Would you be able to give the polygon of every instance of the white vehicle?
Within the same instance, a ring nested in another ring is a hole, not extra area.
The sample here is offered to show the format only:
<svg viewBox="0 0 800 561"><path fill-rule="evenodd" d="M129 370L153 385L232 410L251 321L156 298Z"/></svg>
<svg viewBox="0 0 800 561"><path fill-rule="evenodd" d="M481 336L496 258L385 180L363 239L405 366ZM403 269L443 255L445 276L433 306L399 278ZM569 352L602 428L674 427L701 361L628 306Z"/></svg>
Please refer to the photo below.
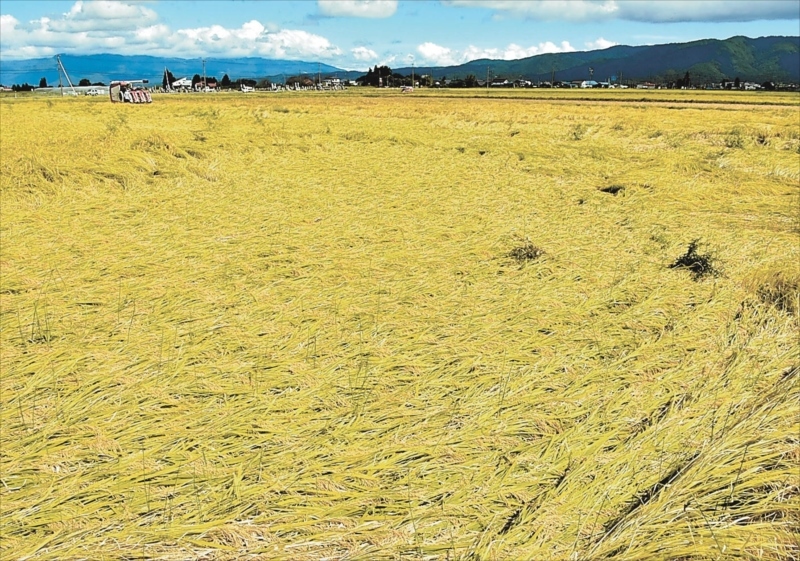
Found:
<svg viewBox="0 0 800 561"><path fill-rule="evenodd" d="M241 84L241 90L243 93L247 93L254 92L254 88L246 85L245 84Z"/></svg>
<svg viewBox="0 0 800 561"><path fill-rule="evenodd" d="M85 92L87 96L92 96L105 95L105 90L96 88L92 88Z"/></svg>

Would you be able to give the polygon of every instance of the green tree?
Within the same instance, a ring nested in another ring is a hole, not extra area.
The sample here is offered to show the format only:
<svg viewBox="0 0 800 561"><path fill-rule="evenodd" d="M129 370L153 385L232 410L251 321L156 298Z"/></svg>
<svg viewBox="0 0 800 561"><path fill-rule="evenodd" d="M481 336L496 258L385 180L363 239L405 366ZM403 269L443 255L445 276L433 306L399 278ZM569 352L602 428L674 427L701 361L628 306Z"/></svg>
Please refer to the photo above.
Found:
<svg viewBox="0 0 800 561"><path fill-rule="evenodd" d="M377 87L381 85L385 86L389 86L389 78L393 75L391 68L387 66L375 66L375 68L370 68L365 76L358 78L357 81L361 81L366 85Z"/></svg>
<svg viewBox="0 0 800 561"><path fill-rule="evenodd" d="M83 78L79 81L78 86L80 87L84 87L92 85L90 80L86 78Z"/></svg>
<svg viewBox="0 0 800 561"><path fill-rule="evenodd" d="M47 81L45 77L42 77L40 80L39 84L39 88L44 88L48 87Z"/></svg>
<svg viewBox="0 0 800 561"><path fill-rule="evenodd" d="M477 87L478 83L476 76L474 74L471 74L467 75L464 81L464 86L468 88L470 88Z"/></svg>
<svg viewBox="0 0 800 561"><path fill-rule="evenodd" d="M222 88L229 88L231 85L231 81L228 75L229 74L224 74L220 84Z"/></svg>
<svg viewBox="0 0 800 561"><path fill-rule="evenodd" d="M286 84L293 87L296 84L302 87L310 87L314 86L314 80L307 75L294 75L296 76L291 76L286 79Z"/></svg>
<svg viewBox="0 0 800 561"><path fill-rule="evenodd" d="M167 69L166 68L162 79L162 85L165 89L169 87L176 80L173 74Z"/></svg>

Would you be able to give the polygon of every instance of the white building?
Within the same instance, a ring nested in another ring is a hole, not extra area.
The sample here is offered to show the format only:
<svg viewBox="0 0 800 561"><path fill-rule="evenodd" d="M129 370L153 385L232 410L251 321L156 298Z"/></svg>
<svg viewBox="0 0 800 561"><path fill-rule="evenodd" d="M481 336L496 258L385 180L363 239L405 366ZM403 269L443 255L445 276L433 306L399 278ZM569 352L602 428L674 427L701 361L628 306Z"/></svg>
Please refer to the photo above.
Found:
<svg viewBox="0 0 800 561"><path fill-rule="evenodd" d="M185 77L180 79L173 82L172 85L173 88L191 88L192 86L192 80L188 78Z"/></svg>

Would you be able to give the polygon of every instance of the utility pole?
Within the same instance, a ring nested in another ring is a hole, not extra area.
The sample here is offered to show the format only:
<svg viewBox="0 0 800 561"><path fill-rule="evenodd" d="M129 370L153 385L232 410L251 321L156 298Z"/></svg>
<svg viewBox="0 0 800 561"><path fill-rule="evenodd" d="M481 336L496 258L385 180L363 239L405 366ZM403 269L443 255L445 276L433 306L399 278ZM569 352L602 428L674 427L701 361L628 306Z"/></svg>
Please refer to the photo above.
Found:
<svg viewBox="0 0 800 561"><path fill-rule="evenodd" d="M318 62L318 86L321 90L321 63Z"/></svg>
<svg viewBox="0 0 800 561"><path fill-rule="evenodd" d="M206 59L202 59L203 67L203 92L207 91L206 90L207 85L206 78Z"/></svg>
<svg viewBox="0 0 800 561"><path fill-rule="evenodd" d="M60 55L56 55L57 64L59 69L59 86L61 89L62 98L63 96L63 87L61 83L61 73L63 73L72 92L72 95L78 95L71 81L63 64L60 59Z"/></svg>
<svg viewBox="0 0 800 561"><path fill-rule="evenodd" d="M414 64L412 61L412 75L411 86L413 89L414 85Z"/></svg>
<svg viewBox="0 0 800 561"><path fill-rule="evenodd" d="M487 75L486 82L487 92L489 88L489 87L490 65L489 67L487 64Z"/></svg>

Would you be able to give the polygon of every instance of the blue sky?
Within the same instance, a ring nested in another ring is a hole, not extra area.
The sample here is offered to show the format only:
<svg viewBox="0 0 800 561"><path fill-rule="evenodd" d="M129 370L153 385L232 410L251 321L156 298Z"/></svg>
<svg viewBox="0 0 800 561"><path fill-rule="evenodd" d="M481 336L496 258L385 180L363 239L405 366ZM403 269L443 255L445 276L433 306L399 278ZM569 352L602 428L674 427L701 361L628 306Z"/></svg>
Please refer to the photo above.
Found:
<svg viewBox="0 0 800 561"><path fill-rule="evenodd" d="M99 53L138 54L187 58L256 56L323 62L347 69L365 69L376 64L429 66L457 64L478 58L514 59L550 52L577 51L608 47L616 44L639 45L736 36L800 35L800 0L633 0L315 0L293 1L213 0L128 0L120 1L90 0L0 1L0 59L20 59L52 56L58 53L87 54Z"/></svg>

